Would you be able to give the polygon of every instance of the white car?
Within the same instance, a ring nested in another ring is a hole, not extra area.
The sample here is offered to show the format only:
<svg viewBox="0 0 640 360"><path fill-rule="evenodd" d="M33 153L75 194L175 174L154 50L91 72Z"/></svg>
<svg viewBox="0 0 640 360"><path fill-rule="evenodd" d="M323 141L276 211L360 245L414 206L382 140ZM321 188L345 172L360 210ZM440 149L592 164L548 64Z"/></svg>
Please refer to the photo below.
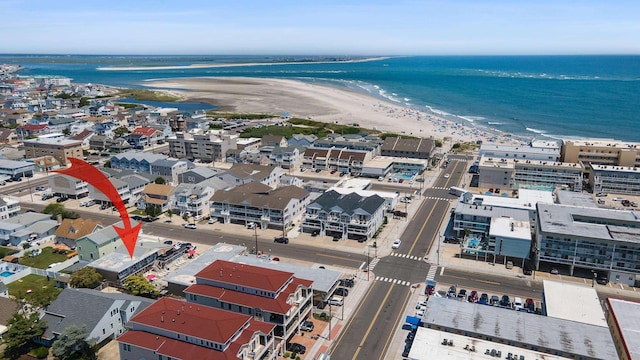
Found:
<svg viewBox="0 0 640 360"><path fill-rule="evenodd" d="M196 229L196 225L194 224L186 223L188 224L183 224L184 228L191 229Z"/></svg>
<svg viewBox="0 0 640 360"><path fill-rule="evenodd" d="M400 239L396 239L393 243L392 245L392 249L398 249L400 247L401 241Z"/></svg>
<svg viewBox="0 0 640 360"><path fill-rule="evenodd" d="M213 217L210 217L208 221L208 224L213 224L217 222L217 218Z"/></svg>
<svg viewBox="0 0 640 360"><path fill-rule="evenodd" d="M444 174L444 178L449 178L450 174L449 173L445 173L447 174Z"/></svg>

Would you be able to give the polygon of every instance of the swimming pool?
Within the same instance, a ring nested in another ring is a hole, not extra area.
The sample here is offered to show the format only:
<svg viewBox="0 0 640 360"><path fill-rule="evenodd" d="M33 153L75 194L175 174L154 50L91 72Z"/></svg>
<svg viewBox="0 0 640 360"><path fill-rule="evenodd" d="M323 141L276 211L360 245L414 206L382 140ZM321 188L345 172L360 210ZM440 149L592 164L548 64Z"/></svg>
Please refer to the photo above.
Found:
<svg viewBox="0 0 640 360"><path fill-rule="evenodd" d="M0 272L0 276L3 277L8 277L15 274L15 273L9 271L5 271L1 273Z"/></svg>
<svg viewBox="0 0 640 360"><path fill-rule="evenodd" d="M395 178L407 180L411 180L413 178L413 174L401 173L397 173L399 174L395 174L394 177Z"/></svg>

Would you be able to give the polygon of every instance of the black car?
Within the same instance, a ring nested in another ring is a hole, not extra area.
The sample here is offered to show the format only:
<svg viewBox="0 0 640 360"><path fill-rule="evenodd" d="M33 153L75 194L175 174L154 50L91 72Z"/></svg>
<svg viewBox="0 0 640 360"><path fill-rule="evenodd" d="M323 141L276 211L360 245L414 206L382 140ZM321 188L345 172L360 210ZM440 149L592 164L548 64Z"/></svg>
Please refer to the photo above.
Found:
<svg viewBox="0 0 640 360"><path fill-rule="evenodd" d="M466 299L467 295L467 291L464 289L460 289L458 294L457 297L459 300L464 301Z"/></svg>
<svg viewBox="0 0 640 360"><path fill-rule="evenodd" d="M345 297L348 296L349 291L345 288L337 288L335 292L335 296L336 295Z"/></svg>
<svg viewBox="0 0 640 360"><path fill-rule="evenodd" d="M168 245L173 245L173 241L171 240L167 240L163 242L165 243L163 244Z"/></svg>
<svg viewBox="0 0 640 360"><path fill-rule="evenodd" d="M287 351L293 352L299 354L303 354L306 352L306 348L304 345L297 343L292 342L287 345Z"/></svg>
<svg viewBox="0 0 640 360"><path fill-rule="evenodd" d="M142 221L143 217L138 215L135 215L130 218L133 220L138 221Z"/></svg>
<svg viewBox="0 0 640 360"><path fill-rule="evenodd" d="M288 244L289 240L287 237L276 237L274 240L275 244L276 243Z"/></svg>
<svg viewBox="0 0 640 360"><path fill-rule="evenodd" d="M511 305L510 299L508 295L503 295L500 301L500 306L506 307L510 307Z"/></svg>
<svg viewBox="0 0 640 360"><path fill-rule="evenodd" d="M342 286L348 287L350 288L354 286L354 280L349 278L350 279L341 279L339 280L339 284Z"/></svg>
<svg viewBox="0 0 640 360"><path fill-rule="evenodd" d="M68 199L67 197L60 197L56 199L56 202L59 203L69 200Z"/></svg>

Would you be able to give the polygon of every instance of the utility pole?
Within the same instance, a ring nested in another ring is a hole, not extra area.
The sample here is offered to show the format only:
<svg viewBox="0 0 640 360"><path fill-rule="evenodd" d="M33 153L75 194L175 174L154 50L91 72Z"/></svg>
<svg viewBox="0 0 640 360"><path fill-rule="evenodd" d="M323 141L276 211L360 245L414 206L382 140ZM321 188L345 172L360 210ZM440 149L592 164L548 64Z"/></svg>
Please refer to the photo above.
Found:
<svg viewBox="0 0 640 360"><path fill-rule="evenodd" d="M366 268L367 272L367 281L369 281L369 269L370 259L369 255L370 249L371 248L367 247L367 270Z"/></svg>
<svg viewBox="0 0 640 360"><path fill-rule="evenodd" d="M254 227L255 245L255 251L256 259L258 256L258 239L257 228L257 224L254 223Z"/></svg>

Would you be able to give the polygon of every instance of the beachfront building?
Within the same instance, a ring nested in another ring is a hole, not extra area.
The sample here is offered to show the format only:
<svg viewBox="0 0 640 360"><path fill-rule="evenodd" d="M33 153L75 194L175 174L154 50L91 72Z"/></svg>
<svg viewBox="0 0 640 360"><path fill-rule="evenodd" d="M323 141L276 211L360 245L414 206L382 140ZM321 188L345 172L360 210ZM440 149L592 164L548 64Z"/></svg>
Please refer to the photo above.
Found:
<svg viewBox="0 0 640 360"><path fill-rule="evenodd" d="M372 135L363 136L362 134L351 134L347 135L333 134L333 133L326 136L325 138L316 140L313 144L313 148L330 149L330 148L343 149L366 152L370 152L374 156L380 155L380 149L382 142L382 140L376 136Z"/></svg>
<svg viewBox="0 0 640 360"><path fill-rule="evenodd" d="M435 143L432 139L418 138L386 137L381 147L381 155L386 156L424 159L428 160L431 159L435 147Z"/></svg>
<svg viewBox="0 0 640 360"><path fill-rule="evenodd" d="M253 319L252 316L190 303L164 296L132 318L128 324L128 330L118 338L120 358L124 360L129 359L249 359L276 360L278 352L274 344L274 325Z"/></svg>
<svg viewBox="0 0 640 360"><path fill-rule="evenodd" d="M10 178L16 178L29 177L33 176L35 168L34 164L32 162L22 161L17 161L0 159L0 181L6 180Z"/></svg>
<svg viewBox="0 0 640 360"><path fill-rule="evenodd" d="M228 134L221 131L210 131L206 134L192 134L180 132L176 133L176 136L168 139L169 145L169 153L170 157L181 159L185 158L192 161L199 160L204 162L223 161L226 157L227 150L237 148L237 136Z"/></svg>
<svg viewBox="0 0 640 360"><path fill-rule="evenodd" d="M274 325L274 336L283 339L287 339L296 333L299 325L311 312L313 293L311 280L297 278L294 273L285 271L222 260L216 260L195 275L195 284L188 287L184 291L187 302L230 311L251 316L256 320L263 321Z"/></svg>
<svg viewBox="0 0 640 360"><path fill-rule="evenodd" d="M83 159L82 141L71 140L56 138L57 139L41 138L36 138L38 139L26 140L24 142L25 158L29 159L49 155L55 157L59 162L65 166L69 164L68 158L72 158Z"/></svg>
<svg viewBox="0 0 640 360"><path fill-rule="evenodd" d="M242 185L251 182L258 182L275 189L279 186L279 180L282 175L282 168L275 166L266 166L250 164L233 164L232 167L225 172L218 175L217 177L225 182L231 187Z"/></svg>
<svg viewBox="0 0 640 360"><path fill-rule="evenodd" d="M503 308L462 301L452 301L446 298L430 297L421 320L422 325L418 329L409 357L413 359L434 359L447 358L460 351L461 355L455 358L474 359L508 358L508 354L527 354L526 359L581 359L585 360L608 359L616 359L617 356L609 329L606 327L538 315L520 311L508 311ZM420 333L425 330L438 332L436 339L429 341L430 347ZM490 350L486 355L486 349L500 350L500 356ZM420 351L435 351L421 356ZM450 341L444 346L443 339ZM442 347L448 350L438 352Z"/></svg>
<svg viewBox="0 0 640 360"><path fill-rule="evenodd" d="M81 180L66 175L58 174L47 177L48 184L51 190L51 194L59 196L64 196L77 199L83 197L87 196L89 193L88 184Z"/></svg>
<svg viewBox="0 0 640 360"><path fill-rule="evenodd" d="M569 163L565 163L550 161L497 158L482 156L478 164L479 178L479 188L523 189L524 188L545 190L564 189L578 192L582 191L584 168L583 164Z"/></svg>
<svg viewBox="0 0 640 360"><path fill-rule="evenodd" d="M167 156L160 154L136 151L127 151L127 152L115 155L110 158L111 168L122 170L132 170L138 172L152 173L152 165L155 161L162 160L166 160Z"/></svg>
<svg viewBox="0 0 640 360"><path fill-rule="evenodd" d="M594 193L608 193L634 195L640 195L640 167L631 167L607 165L599 165L591 163L590 166L591 170L590 174L590 182Z"/></svg>
<svg viewBox="0 0 640 360"><path fill-rule="evenodd" d="M559 147L545 143L535 142L528 145L499 145L484 143L480 146L479 153L480 157L495 158L499 159L502 158L508 159L531 160L549 161L553 162L560 161L561 152Z"/></svg>
<svg viewBox="0 0 640 360"><path fill-rule="evenodd" d="M263 139L259 138L255 138L251 137L252 138L238 138L237 141L237 150L242 150L251 151L258 150L263 144Z"/></svg>
<svg viewBox="0 0 640 360"><path fill-rule="evenodd" d="M284 147L288 146L288 144L287 140L284 136L278 135L273 135L267 134L262 137L261 141L261 145L263 146L280 147Z"/></svg>
<svg viewBox="0 0 640 360"><path fill-rule="evenodd" d="M312 135L295 134L290 138L288 140L288 146L293 147L299 147L306 148L312 146L316 140L318 140L317 136L312 134Z"/></svg>
<svg viewBox="0 0 640 360"><path fill-rule="evenodd" d="M613 140L566 140L562 147L562 161L567 162L576 163L581 162L585 164L610 165L612 166L633 167L640 167L640 143L621 142Z"/></svg>
<svg viewBox="0 0 640 360"><path fill-rule="evenodd" d="M275 189L257 182L251 182L228 190L215 192L210 199L210 217L216 218L223 223L247 224L252 222L262 229L272 228L284 230L293 224L304 212L310 200L308 191L295 186L286 186Z"/></svg>
<svg viewBox="0 0 640 360"><path fill-rule="evenodd" d="M377 195L373 195L365 197L356 193L342 194L334 190L329 190L308 205L306 214L301 226L302 232L312 233L317 232L322 235L330 236L341 239L351 239L361 241L366 241L370 239L384 222L385 204L385 199Z"/></svg>
<svg viewBox="0 0 640 360"><path fill-rule="evenodd" d="M605 304L607 321L612 334L613 341L618 352L618 359L625 360L640 359L640 337L637 336L640 329L640 303L626 300L616 299L608 297Z"/></svg>
<svg viewBox="0 0 640 360"><path fill-rule="evenodd" d="M537 242L534 249L536 270L540 268L540 263L545 263L566 271L572 275L577 271L591 275L591 272L597 273L598 278L605 278L612 283L621 283L633 286L637 286L637 276L640 271L640 220L640 214L634 211L617 210L592 207L582 207L544 203L538 203L538 223L536 236Z"/></svg>
<svg viewBox="0 0 640 360"><path fill-rule="evenodd" d="M400 157L381 156L377 156L365 162L362 168L361 176L375 178L384 177L391 173L395 173L402 174L397 177L409 180L416 174L419 174L428 168L429 161L424 159Z"/></svg>
<svg viewBox="0 0 640 360"><path fill-rule="evenodd" d="M334 170L346 173L358 174L362 173L365 162L370 160L374 154L374 151L352 150L345 148L313 148L307 148L303 154L302 167L317 170Z"/></svg>

